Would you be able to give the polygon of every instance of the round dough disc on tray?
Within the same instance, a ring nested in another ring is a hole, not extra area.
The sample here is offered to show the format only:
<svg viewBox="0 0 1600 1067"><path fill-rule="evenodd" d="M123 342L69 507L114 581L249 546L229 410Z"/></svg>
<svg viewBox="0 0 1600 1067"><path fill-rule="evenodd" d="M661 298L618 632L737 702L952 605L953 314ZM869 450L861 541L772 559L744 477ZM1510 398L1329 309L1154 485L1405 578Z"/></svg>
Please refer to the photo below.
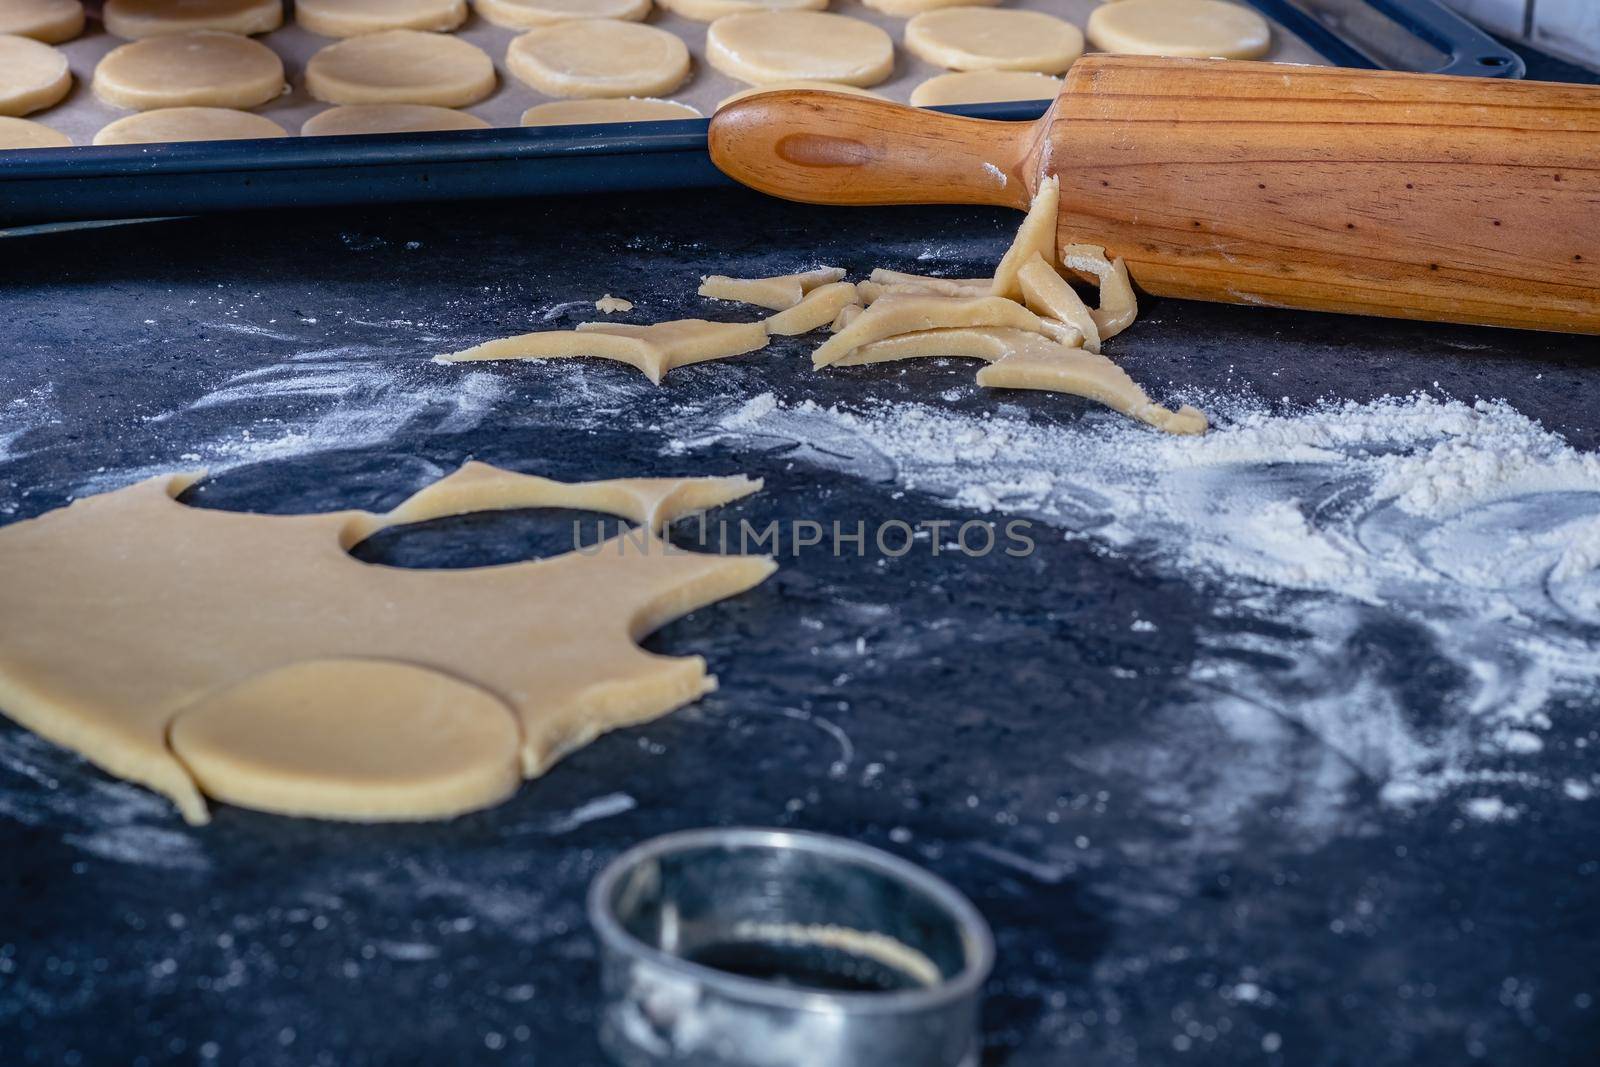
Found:
<svg viewBox="0 0 1600 1067"><path fill-rule="evenodd" d="M80 36L85 24L85 14L81 0L3 0L0 4L0 35L18 35L50 44L62 43Z"/></svg>
<svg viewBox="0 0 1600 1067"><path fill-rule="evenodd" d="M94 138L95 145L117 145L269 138L287 136L287 131L275 122L262 116L234 109L207 107L177 107L142 112L116 120L101 129Z"/></svg>
<svg viewBox="0 0 1600 1067"><path fill-rule="evenodd" d="M863 0L865 6L894 17L908 18L924 12L955 6L996 6L1001 0Z"/></svg>
<svg viewBox="0 0 1600 1067"><path fill-rule="evenodd" d="M50 107L61 101L71 89L72 77L66 55L49 45L27 37L0 35L0 116L21 116Z"/></svg>
<svg viewBox="0 0 1600 1067"><path fill-rule="evenodd" d="M556 22L580 19L614 19L639 22L651 12L652 0L474 0L475 9L488 22L511 29L530 29Z"/></svg>
<svg viewBox="0 0 1600 1067"><path fill-rule="evenodd" d="M812 80L868 87L882 82L892 73L894 60L893 42L881 28L858 19L816 11L761 11L726 16L711 24L707 35L706 56L713 67L730 76L754 85L796 80Z"/></svg>
<svg viewBox="0 0 1600 1067"><path fill-rule="evenodd" d="M444 32L454 30L464 22L468 13L466 0L295 0L295 21L310 32L323 36L341 38L396 29Z"/></svg>
<svg viewBox="0 0 1600 1067"><path fill-rule="evenodd" d="M1116 0L1093 11L1087 23L1087 34L1094 47L1105 52L1179 57L1248 59L1263 56L1271 47L1271 28L1265 19L1254 11L1224 0Z"/></svg>
<svg viewBox="0 0 1600 1067"><path fill-rule="evenodd" d="M305 85L315 99L337 104L408 103L460 108L481 101L494 91L497 79L491 58L474 44L449 35L401 29L357 36L328 45L313 55L306 65Z"/></svg>
<svg viewBox="0 0 1600 1067"><path fill-rule="evenodd" d="M824 91L880 99L888 99L881 94L872 90L835 82L796 79L765 84L742 89L722 99L717 105L719 109L737 101L765 93L787 90L801 90Z"/></svg>
<svg viewBox="0 0 1600 1067"><path fill-rule="evenodd" d="M910 94L909 101L915 106L930 107L995 102L1041 100L1053 100L1063 84L1060 78L1028 71L990 70L952 72L935 76L919 84Z"/></svg>
<svg viewBox="0 0 1600 1067"><path fill-rule="evenodd" d="M694 119L703 117L697 109L679 102L652 98L629 98L572 99L542 103L525 110L520 123L526 127L605 123Z"/></svg>
<svg viewBox="0 0 1600 1067"><path fill-rule="evenodd" d="M95 93L106 102L119 107L141 110L177 107L251 108L275 99L284 91L284 72L280 58L271 49L242 35L204 31L186 34L157 36L124 44L108 53L97 65L92 82Z"/></svg>
<svg viewBox="0 0 1600 1067"><path fill-rule="evenodd" d="M696 21L711 22L727 15L768 10L823 10L828 6L829 0L659 0L660 6L682 17Z"/></svg>
<svg viewBox="0 0 1600 1067"><path fill-rule="evenodd" d="M687 80L692 66L688 50L682 39L664 30L632 22L587 19L560 22L540 27L514 38L507 51L506 64L513 75L540 92L559 97L613 97L654 96L670 92Z"/></svg>
<svg viewBox="0 0 1600 1067"><path fill-rule="evenodd" d="M72 145L71 139L58 131L41 123L19 118L0 117L0 150L68 147Z"/></svg>
<svg viewBox="0 0 1600 1067"><path fill-rule="evenodd" d="M904 41L908 50L929 63L954 70L1019 70L1053 74L1064 72L1083 52L1084 36L1075 26L1056 17L1035 11L964 6L944 8L915 16L906 25Z"/></svg>
<svg viewBox="0 0 1600 1067"><path fill-rule="evenodd" d="M115 36L133 40L154 36L210 30L248 35L267 33L281 26L283 19L282 0L106 0L102 15L107 31Z"/></svg>
<svg viewBox="0 0 1600 1067"><path fill-rule="evenodd" d="M301 129L302 136L329 136L431 132L489 128L489 123L473 115L452 109L427 105L391 104L337 105L306 120Z"/></svg>

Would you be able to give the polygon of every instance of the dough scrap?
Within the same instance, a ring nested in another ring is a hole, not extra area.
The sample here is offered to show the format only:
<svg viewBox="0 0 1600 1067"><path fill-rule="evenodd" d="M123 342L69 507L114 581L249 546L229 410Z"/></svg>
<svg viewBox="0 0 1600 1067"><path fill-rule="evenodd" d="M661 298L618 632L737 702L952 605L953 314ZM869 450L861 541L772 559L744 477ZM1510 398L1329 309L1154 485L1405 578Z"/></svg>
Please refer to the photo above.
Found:
<svg viewBox="0 0 1600 1067"><path fill-rule="evenodd" d="M892 294L880 298L813 353L813 367L819 368L836 363L853 349L868 343L901 334L951 327L1007 327L1035 333L1043 332L1037 316L1016 302L1000 296L961 297L915 294Z"/></svg>
<svg viewBox="0 0 1600 1067"><path fill-rule="evenodd" d="M160 35L189 33L205 30L250 35L269 33L283 24L283 0L105 0L102 17L107 31L117 37L134 40Z"/></svg>
<svg viewBox="0 0 1600 1067"><path fill-rule="evenodd" d="M929 11L955 6L994 6L1001 0L863 0L865 6L894 17L908 18Z"/></svg>
<svg viewBox="0 0 1600 1067"><path fill-rule="evenodd" d="M847 305L841 309L829 327L829 332L837 334L850 325L865 309L860 303Z"/></svg>
<svg viewBox="0 0 1600 1067"><path fill-rule="evenodd" d="M1063 323L1075 330L1082 338L1083 347L1093 354L1101 351L1101 338L1097 324L1090 310L1067 282L1036 253L1019 271L1018 278L1026 306L1037 314Z"/></svg>
<svg viewBox="0 0 1600 1067"><path fill-rule="evenodd" d="M717 275L703 276L696 294L707 298L751 304L776 311L786 310L799 304L806 294L820 286L838 282L845 277L844 268L823 266L801 273L763 278L743 279Z"/></svg>
<svg viewBox="0 0 1600 1067"><path fill-rule="evenodd" d="M893 72L894 43L882 29L861 20L818 11L756 11L726 16L713 23L707 33L706 60L720 72L757 86L783 81L808 80L870 86L883 81Z"/></svg>
<svg viewBox="0 0 1600 1067"><path fill-rule="evenodd" d="M0 6L0 35L13 35L26 37L48 44L58 44L74 39L82 33L85 25L85 13L81 0L5 0Z"/></svg>
<svg viewBox="0 0 1600 1067"><path fill-rule="evenodd" d="M648 16L652 8L651 0L474 0L475 9L487 21L506 28L525 30L555 22L577 19L615 19L638 22Z"/></svg>
<svg viewBox="0 0 1600 1067"><path fill-rule="evenodd" d="M1053 175L1041 181L1033 197L1030 207L1013 240L996 269L991 290L993 294L1021 301L1022 293L1018 277L1019 270L1036 254L1052 265L1056 262L1056 240L1059 193L1059 180Z"/></svg>
<svg viewBox="0 0 1600 1067"><path fill-rule="evenodd" d="M1137 303L1125 262L1120 257L1113 261L1107 260L1104 248L1075 242L1066 246L1060 252L1063 267L1086 279L1094 278L1099 285L1099 307L1090 311L1102 341L1124 331L1137 317Z"/></svg>
<svg viewBox="0 0 1600 1067"><path fill-rule="evenodd" d="M1029 71L985 70L969 70L937 75L919 84L910 95L909 100L914 106L932 107L995 102L1053 100L1063 85L1061 78Z"/></svg>
<svg viewBox="0 0 1600 1067"><path fill-rule="evenodd" d="M53 106L61 101L71 89L72 77L66 55L51 46L28 37L0 35L0 116L18 117Z"/></svg>
<svg viewBox="0 0 1600 1067"><path fill-rule="evenodd" d="M834 321L845 307L857 305L856 285L846 281L837 281L811 290L798 304L768 317L765 321L767 332L773 335L797 335L820 329Z"/></svg>
<svg viewBox="0 0 1600 1067"><path fill-rule="evenodd" d="M465 21L468 11L466 0L295 0L295 21L306 30L322 36L341 38L396 29L443 32L455 30Z"/></svg>
<svg viewBox="0 0 1600 1067"><path fill-rule="evenodd" d="M206 822L203 780L283 811L363 819L429 817L496 800L505 766L483 755L499 737L528 778L608 730L657 718L715 688L702 658L647 654L633 642L675 617L756 586L775 569L769 558L668 551L658 535L671 520L745 497L761 485L746 478L645 478L566 484L471 462L382 515L358 511L266 516L187 507L174 498L202 476L196 473L156 477L0 529L0 710L37 734L78 751L108 772L165 793L191 823ZM371 565L350 558L348 549L380 530L458 514L528 507L564 507L603 511L641 524L599 545L547 559L462 570L414 570ZM435 736L422 722L441 707L432 697L476 703L471 719ZM350 728L377 720L389 701L404 730L370 736L365 754ZM515 714L515 733L489 726L493 710L460 686L475 687ZM247 748L273 731L248 715L268 708L288 734L257 753ZM167 742L176 719L178 744L202 763L200 785ZM397 787L381 799L384 750L394 753ZM374 660L421 669L424 677L363 665ZM330 708L341 689L357 694L357 704ZM451 749L431 762L435 739ZM465 789L437 788L446 781L476 783ZM361 795L360 810L336 798Z"/></svg>
<svg viewBox="0 0 1600 1067"><path fill-rule="evenodd" d="M871 273L868 282L858 284L863 303L869 305L884 295L920 293L949 296L983 296L992 294L993 278L948 278L911 274L876 267Z"/></svg>
<svg viewBox="0 0 1600 1067"><path fill-rule="evenodd" d="M410 104L357 104L331 107L306 120L301 129L302 136L335 136L448 131L491 128L489 123L468 113L444 107Z"/></svg>
<svg viewBox="0 0 1600 1067"><path fill-rule="evenodd" d="M557 97L611 97L656 96L673 91L689 77L692 58L680 37L656 27L607 19L563 21L536 28L512 40L505 61L511 73L534 89Z"/></svg>
<svg viewBox="0 0 1600 1067"><path fill-rule="evenodd" d="M0 150L70 147L73 143L68 136L41 123L20 118L0 117Z"/></svg>
<svg viewBox="0 0 1600 1067"><path fill-rule="evenodd" d="M1202 412L1188 405L1181 406L1176 412L1153 402L1143 388L1105 356L1047 341L1037 345L1019 346L1015 351L979 371L976 383L983 387L1040 390L1078 395L1093 400L1164 432L1181 435L1202 435L1208 428L1208 420Z"/></svg>
<svg viewBox="0 0 1600 1067"><path fill-rule="evenodd" d="M830 0L659 0L660 6L677 15L694 21L711 22L728 15L755 11L776 10L825 10Z"/></svg>
<svg viewBox="0 0 1600 1067"><path fill-rule="evenodd" d="M888 99L881 94L868 89L839 83L800 79L796 79L749 87L735 92L722 99L717 106L719 110L737 101L765 93L789 90L827 91L877 99Z"/></svg>
<svg viewBox="0 0 1600 1067"><path fill-rule="evenodd" d="M211 31L155 36L121 45L107 54L96 67L93 78L93 91L103 100L115 106L138 110L183 107L253 108L277 98L285 89L283 65L275 51L242 35Z"/></svg>
<svg viewBox="0 0 1600 1067"><path fill-rule="evenodd" d="M1087 23L1087 36L1096 49L1108 52L1179 57L1250 59L1265 55L1271 48L1271 28L1265 19L1254 11L1224 0L1117 0L1095 9Z"/></svg>
<svg viewBox="0 0 1600 1067"><path fill-rule="evenodd" d="M931 64L955 70L1019 70L1059 75L1083 54L1084 36L1073 24L1038 11L962 6L939 9L914 16L905 26L904 43L908 50ZM1116 0L1115 7L1128 0Z"/></svg>
<svg viewBox="0 0 1600 1067"><path fill-rule="evenodd" d="M265 117L240 110L205 107L178 107L140 112L114 121L101 129L94 138L95 145L119 145L268 138L287 136L287 131L277 123Z"/></svg>
<svg viewBox="0 0 1600 1067"><path fill-rule="evenodd" d="M696 108L676 101L634 97L613 97L609 98L561 100L534 105L524 112L521 121L522 126L555 126L560 125L696 119L704 117Z"/></svg>
<svg viewBox="0 0 1600 1067"><path fill-rule="evenodd" d="M632 310L634 306L633 302L624 298L615 297L608 293L595 302L596 309L604 314L624 313Z"/></svg>
<svg viewBox="0 0 1600 1067"><path fill-rule="evenodd" d="M459 352L436 357L434 362L451 363L487 360L586 357L607 358L628 364L644 373L657 385L665 374L676 367L743 354L765 347L769 340L764 323L732 323L687 319L644 325L597 322L582 323L574 331L542 331L490 341Z"/></svg>
<svg viewBox="0 0 1600 1067"><path fill-rule="evenodd" d="M324 47L306 63L305 86L314 98L334 104L414 104L461 108L479 102L492 93L497 84L494 66L488 55L474 45L451 35L399 29L346 38Z"/></svg>

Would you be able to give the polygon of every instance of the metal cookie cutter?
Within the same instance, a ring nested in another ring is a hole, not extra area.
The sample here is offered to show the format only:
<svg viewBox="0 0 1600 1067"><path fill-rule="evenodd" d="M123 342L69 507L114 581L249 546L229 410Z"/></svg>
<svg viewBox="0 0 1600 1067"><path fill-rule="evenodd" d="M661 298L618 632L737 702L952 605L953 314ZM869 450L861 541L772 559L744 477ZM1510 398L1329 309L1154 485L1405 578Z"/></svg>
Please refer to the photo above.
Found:
<svg viewBox="0 0 1600 1067"><path fill-rule="evenodd" d="M601 943L604 1005L600 1038L610 1057L625 1067L970 1067L978 1061L977 1014L981 989L995 959L992 934L970 901L938 877L883 851L825 835L756 829L711 829L668 834L634 847L612 862L591 885L587 911Z"/></svg>

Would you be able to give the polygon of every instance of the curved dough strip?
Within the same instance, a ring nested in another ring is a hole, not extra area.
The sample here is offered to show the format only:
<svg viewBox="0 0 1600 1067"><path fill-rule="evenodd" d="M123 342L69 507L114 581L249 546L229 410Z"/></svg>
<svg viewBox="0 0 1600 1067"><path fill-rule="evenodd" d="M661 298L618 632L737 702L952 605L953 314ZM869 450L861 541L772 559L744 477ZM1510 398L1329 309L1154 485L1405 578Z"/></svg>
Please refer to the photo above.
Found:
<svg viewBox="0 0 1600 1067"><path fill-rule="evenodd" d="M1036 254L1053 266L1056 261L1056 236L1059 199L1059 181L1053 174L1041 182L1033 197L1030 207L1011 244L996 268L991 291L995 295L1021 301L1022 295L1018 275L1022 267Z"/></svg>
<svg viewBox="0 0 1600 1067"><path fill-rule="evenodd" d="M1043 329L1037 316L1014 301L998 296L966 297L908 294L892 294L879 299L816 350L813 354L813 366L819 368L837 363L854 348L900 334L950 327L1007 327L1040 334Z"/></svg>
<svg viewBox="0 0 1600 1067"><path fill-rule="evenodd" d="M1097 324L1090 310L1067 282L1036 253L1018 271L1018 279L1026 305L1036 313L1064 323L1078 332L1083 337L1083 347L1093 354L1100 351L1100 337Z"/></svg>
<svg viewBox="0 0 1600 1067"><path fill-rule="evenodd" d="M435 357L435 362L447 363L507 359L537 359L591 356L625 362L646 374L657 385L667 371L680 366L739 355L765 347L769 339L764 323L727 323L688 318L649 325L597 322L582 323L573 331L541 331L490 341L459 352Z"/></svg>
<svg viewBox="0 0 1600 1067"><path fill-rule="evenodd" d="M765 324L769 335L798 335L822 328L835 320L845 307L855 305L857 301L857 286L851 282L838 281L813 289L796 305L767 318Z"/></svg>
<svg viewBox="0 0 1600 1067"><path fill-rule="evenodd" d="M1136 320L1137 302L1124 260L1119 257L1114 261L1108 260L1102 247L1073 242L1060 251L1062 266L1086 279L1094 278L1100 287L1099 307L1091 311L1102 341L1124 330Z"/></svg>
<svg viewBox="0 0 1600 1067"><path fill-rule="evenodd" d="M807 293L820 286L838 282L846 276L843 268L825 266L801 273L763 278L744 279L718 275L703 276L697 292L701 297L752 304L778 312L797 306Z"/></svg>

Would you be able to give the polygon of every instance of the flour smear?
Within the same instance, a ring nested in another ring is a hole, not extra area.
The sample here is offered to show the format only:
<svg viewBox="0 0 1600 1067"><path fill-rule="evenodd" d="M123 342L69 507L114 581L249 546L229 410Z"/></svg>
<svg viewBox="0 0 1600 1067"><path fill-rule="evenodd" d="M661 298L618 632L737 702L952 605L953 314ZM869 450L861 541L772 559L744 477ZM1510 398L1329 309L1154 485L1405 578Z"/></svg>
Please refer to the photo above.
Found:
<svg viewBox="0 0 1600 1067"><path fill-rule="evenodd" d="M1542 749L1553 706L1565 698L1591 702L1600 689L1600 456L1580 452L1504 403L1442 400L1425 394L1275 413L1259 402L1214 397L1205 405L1220 425L1202 439L1164 436L1098 411L1072 424L1047 424L1012 406L974 417L920 404L865 403L848 409L784 403L767 393L736 405L682 410L667 451L681 454L708 447L767 450L787 442L794 458L931 494L957 508L1040 519L1079 539L1202 584L1215 594L1219 625L1205 635L1189 683L1224 721L1245 707L1297 723L1380 786L1383 799L1398 806L1451 796L1468 819L1514 820L1519 809L1492 794L1509 782L1583 800L1598 780L1540 781L1517 765ZM1440 666L1425 678L1398 677L1383 642L1419 643ZM1235 617L1277 624L1241 633Z"/></svg>

